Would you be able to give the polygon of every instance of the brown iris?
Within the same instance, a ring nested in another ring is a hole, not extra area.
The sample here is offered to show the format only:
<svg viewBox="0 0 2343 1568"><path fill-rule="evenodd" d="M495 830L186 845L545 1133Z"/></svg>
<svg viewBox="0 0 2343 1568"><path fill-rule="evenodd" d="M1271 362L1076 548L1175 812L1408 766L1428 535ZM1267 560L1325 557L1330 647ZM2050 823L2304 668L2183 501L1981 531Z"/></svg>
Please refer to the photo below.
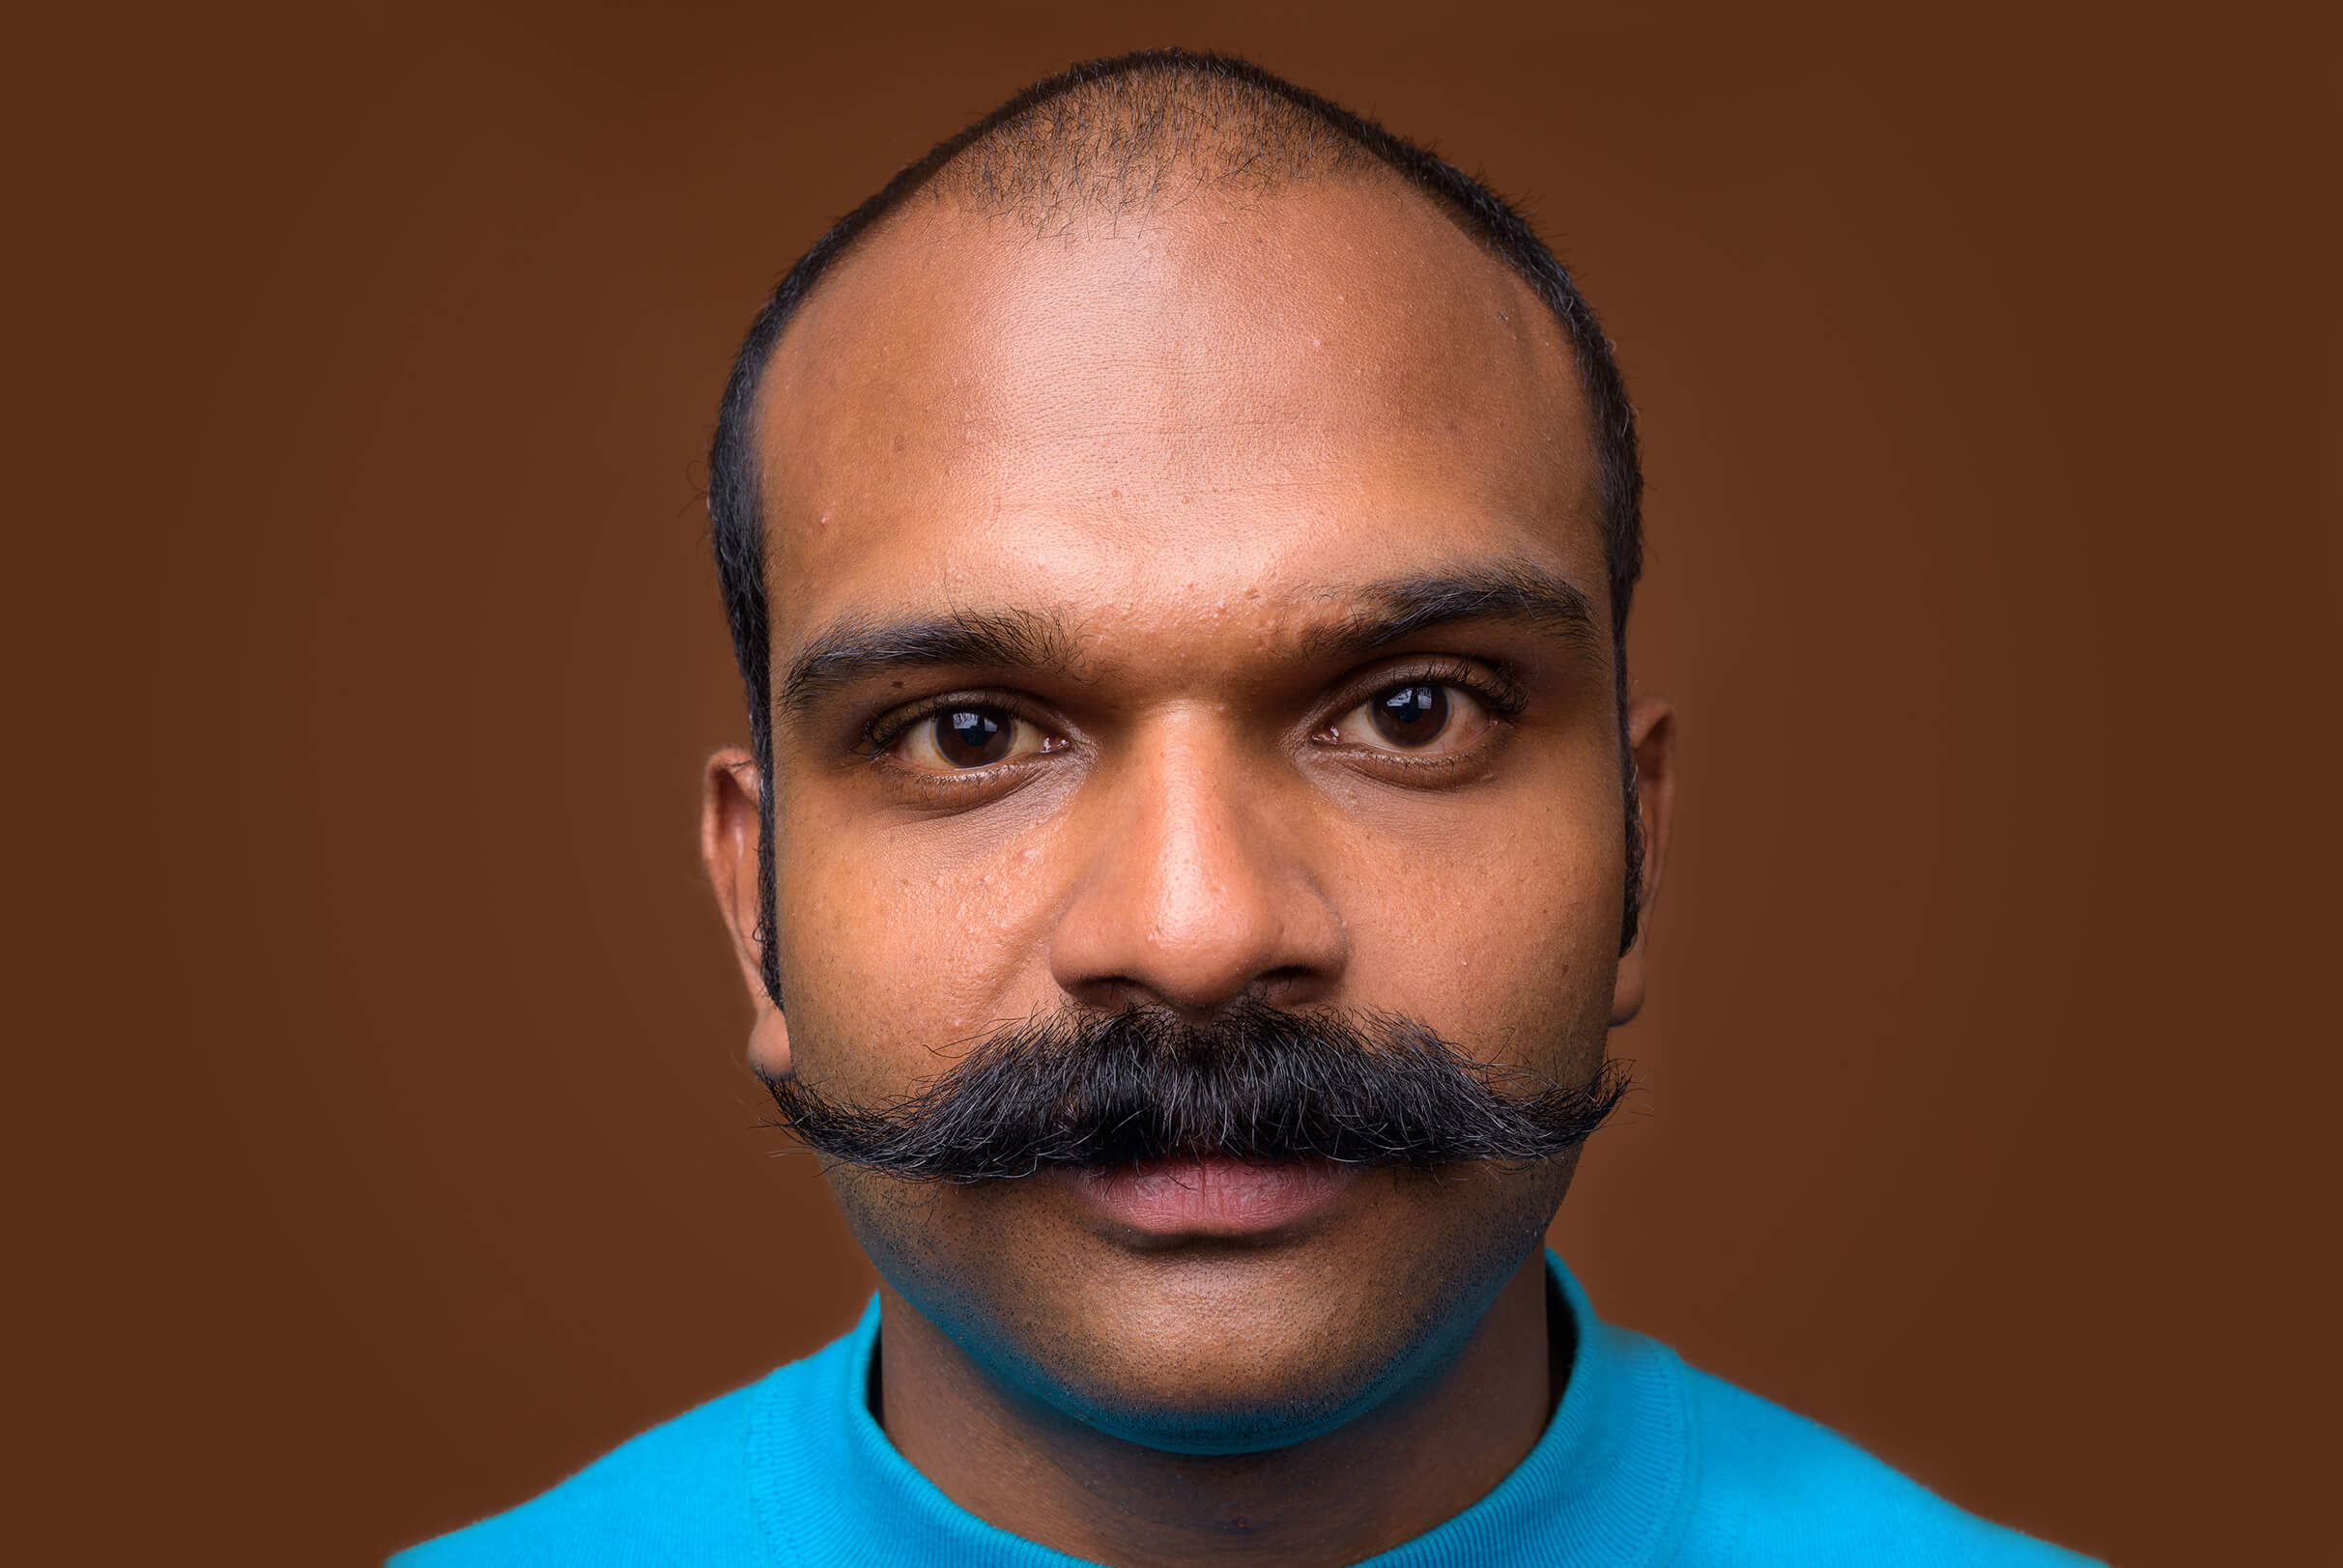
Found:
<svg viewBox="0 0 2343 1568"><path fill-rule="evenodd" d="M976 706L940 710L931 720L933 744L939 755L952 766L965 768L983 767L1006 758L1014 736L1014 722L1008 714Z"/></svg>
<svg viewBox="0 0 2343 1568"><path fill-rule="evenodd" d="M1444 686L1426 683L1406 686L1382 694L1367 704L1374 729L1384 740L1396 747L1418 748L1439 738L1447 726L1451 703Z"/></svg>

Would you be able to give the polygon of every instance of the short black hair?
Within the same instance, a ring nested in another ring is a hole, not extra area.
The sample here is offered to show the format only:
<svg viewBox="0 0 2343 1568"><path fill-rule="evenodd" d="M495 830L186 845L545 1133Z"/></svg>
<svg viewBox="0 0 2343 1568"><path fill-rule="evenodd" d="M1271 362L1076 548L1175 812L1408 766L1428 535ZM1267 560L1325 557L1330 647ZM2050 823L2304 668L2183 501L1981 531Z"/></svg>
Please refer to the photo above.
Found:
<svg viewBox="0 0 2343 1568"><path fill-rule="evenodd" d="M1046 223L1107 193L1110 206L1163 200L1163 173L1233 113L1243 128L1224 141L1213 183L1260 188L1297 182L1315 170L1382 167L1396 173L1530 285L1567 332L1590 421L1602 507L1627 814L1622 954L1636 941L1643 851L1634 762L1626 743L1625 621L1643 562L1641 465L1633 412L1611 344L1568 272L1522 214L1479 181L1378 124L1237 57L1180 49L1150 49L1080 64L1030 86L899 172L882 189L837 222L792 265L757 314L731 368L712 442L708 499L714 554L734 651L746 691L753 752L759 777L760 975L769 997L781 1004L773 857L771 654L755 413L763 372L785 328L821 279L863 234L945 177L959 199L984 211L1025 211Z"/></svg>

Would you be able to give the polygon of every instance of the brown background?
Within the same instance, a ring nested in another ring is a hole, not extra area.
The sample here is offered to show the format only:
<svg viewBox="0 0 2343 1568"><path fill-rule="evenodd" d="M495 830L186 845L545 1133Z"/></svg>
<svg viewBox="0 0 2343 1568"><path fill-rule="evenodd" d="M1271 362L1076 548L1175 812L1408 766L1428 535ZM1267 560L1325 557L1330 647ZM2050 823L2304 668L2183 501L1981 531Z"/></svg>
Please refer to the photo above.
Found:
<svg viewBox="0 0 2343 1568"><path fill-rule="evenodd" d="M19 1538L63 1530L40 1559L354 1563L525 1497L632 1432L812 1348L844 1325L871 1282L804 1159L776 1159L739 1052L746 1012L693 857L697 762L742 728L703 542L701 453L728 356L764 287L827 220L1008 90L1072 58L1160 41L1235 48L1439 144L1535 208L1617 337L1648 433L1652 565L1634 629L1638 685L1680 701L1687 775L1647 1016L1616 1042L1644 1071L1643 1113L1599 1142L1557 1236L1607 1313L1846 1432L1970 1506L2129 1565L2304 1559L2332 1539L2334 1249L2337 457L2334 40L2283 12L1853 7L1754 21L1747 8L1041 6L507 6L118 11L17 34L10 93L18 442L10 583L17 963L10 1173Z"/></svg>

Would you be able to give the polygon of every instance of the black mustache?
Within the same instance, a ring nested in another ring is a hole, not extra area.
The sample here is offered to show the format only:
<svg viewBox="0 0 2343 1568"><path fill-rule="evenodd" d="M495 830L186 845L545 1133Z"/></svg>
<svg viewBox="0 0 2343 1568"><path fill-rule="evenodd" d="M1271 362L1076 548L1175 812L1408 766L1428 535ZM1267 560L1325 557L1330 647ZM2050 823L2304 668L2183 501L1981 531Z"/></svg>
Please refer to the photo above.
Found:
<svg viewBox="0 0 2343 1568"><path fill-rule="evenodd" d="M1590 1082L1565 1086L1528 1069L1475 1062L1422 1023L1386 1012L1288 1012L1247 1000L1202 1026L1152 1008L1106 1014L1073 1010L999 1029L917 1092L880 1108L845 1106L795 1078L763 1078L780 1113L777 1123L822 1155L911 1180L969 1183L1028 1177L1049 1167L1110 1168L1153 1159L1216 1155L1259 1164L1312 1156L1358 1165L1429 1168L1471 1161L1532 1163L1577 1147L1608 1119L1632 1084L1621 1064L1607 1060Z"/></svg>

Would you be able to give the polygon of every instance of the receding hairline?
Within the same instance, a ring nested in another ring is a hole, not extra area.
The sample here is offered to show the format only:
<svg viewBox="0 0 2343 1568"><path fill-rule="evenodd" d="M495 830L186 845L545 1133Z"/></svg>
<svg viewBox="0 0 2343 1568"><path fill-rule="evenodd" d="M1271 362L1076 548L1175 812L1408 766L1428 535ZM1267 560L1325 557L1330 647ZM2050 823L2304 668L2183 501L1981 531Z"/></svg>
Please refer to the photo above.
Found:
<svg viewBox="0 0 2343 1568"><path fill-rule="evenodd" d="M758 370L749 420L760 446L772 441L777 412L768 394L778 364L790 365L780 381L823 375L823 366L842 355L853 358L862 328L893 318L906 289L930 286L976 302L1030 267L1045 272L1061 254L1096 243L1158 245L1176 267L1212 266L1234 231L1278 222L1273 210L1357 197L1365 216L1306 213L1284 233L1305 237L1332 229L1419 258L1404 266L1415 277L1351 298L1365 318L1389 310L1405 316L1443 294L1459 308L1495 311L1492 328L1524 344L1539 362L1537 373L1569 406L1590 483L1600 486L1594 430L1585 427L1586 398L1575 343L1529 280L1401 173L1372 163L1251 195L1206 188L1160 212L1098 214L1072 217L1040 234L1030 229L1026 214L1006 214L939 192L933 201L917 194L871 223L805 293ZM911 276L897 271L905 254L930 247L949 259L927 286L913 260ZM779 476L760 461L760 489ZM781 401L786 408L803 401L795 392ZM758 499L768 507L776 498L765 490Z"/></svg>
<svg viewBox="0 0 2343 1568"><path fill-rule="evenodd" d="M1085 158L1085 136L1099 128L1079 120L1070 128L1062 115L1038 124L1047 109L1085 105L1096 91L1109 111L1129 106L1103 94L1122 79L1088 84L992 127L920 174L849 236L825 261L752 368L752 423L758 423L766 372L794 334L791 328L867 257L926 223L960 220L1014 242L1039 243L1138 232L1152 221L1244 212L1308 189L1349 186L1431 214L1507 281L1536 296L1536 288L1463 214L1316 110L1243 84L1165 67L1131 73L1140 84L1160 80L1167 98L1205 115L1212 88L1236 89L1239 110L1267 110L1249 119L1200 118L1190 135L1157 148L1143 142L1115 158ZM1575 374L1579 355L1566 322L1553 320L1558 350ZM1118 126L1114 129L1163 137L1165 128ZM1256 135L1267 128L1284 131L1264 150ZM1191 88L1208 101L1188 103Z"/></svg>
<svg viewBox="0 0 2343 1568"><path fill-rule="evenodd" d="M1616 637L1623 638L1629 600L1642 568L1641 467L1633 413L1608 339L1571 277L1527 219L1500 196L1430 151L1334 102L1236 57L1157 48L1082 64L1032 85L928 153L828 230L775 287L734 359L711 446L709 509L737 660L751 693L753 721L769 687L761 436L766 377L796 318L839 270L920 211L946 208L1029 221L1037 236L1173 207L1201 193L1263 195L1333 179L1408 190L1439 214L1446 229L1528 289L1563 338L1558 347L1580 385L1579 433L1591 450Z"/></svg>

